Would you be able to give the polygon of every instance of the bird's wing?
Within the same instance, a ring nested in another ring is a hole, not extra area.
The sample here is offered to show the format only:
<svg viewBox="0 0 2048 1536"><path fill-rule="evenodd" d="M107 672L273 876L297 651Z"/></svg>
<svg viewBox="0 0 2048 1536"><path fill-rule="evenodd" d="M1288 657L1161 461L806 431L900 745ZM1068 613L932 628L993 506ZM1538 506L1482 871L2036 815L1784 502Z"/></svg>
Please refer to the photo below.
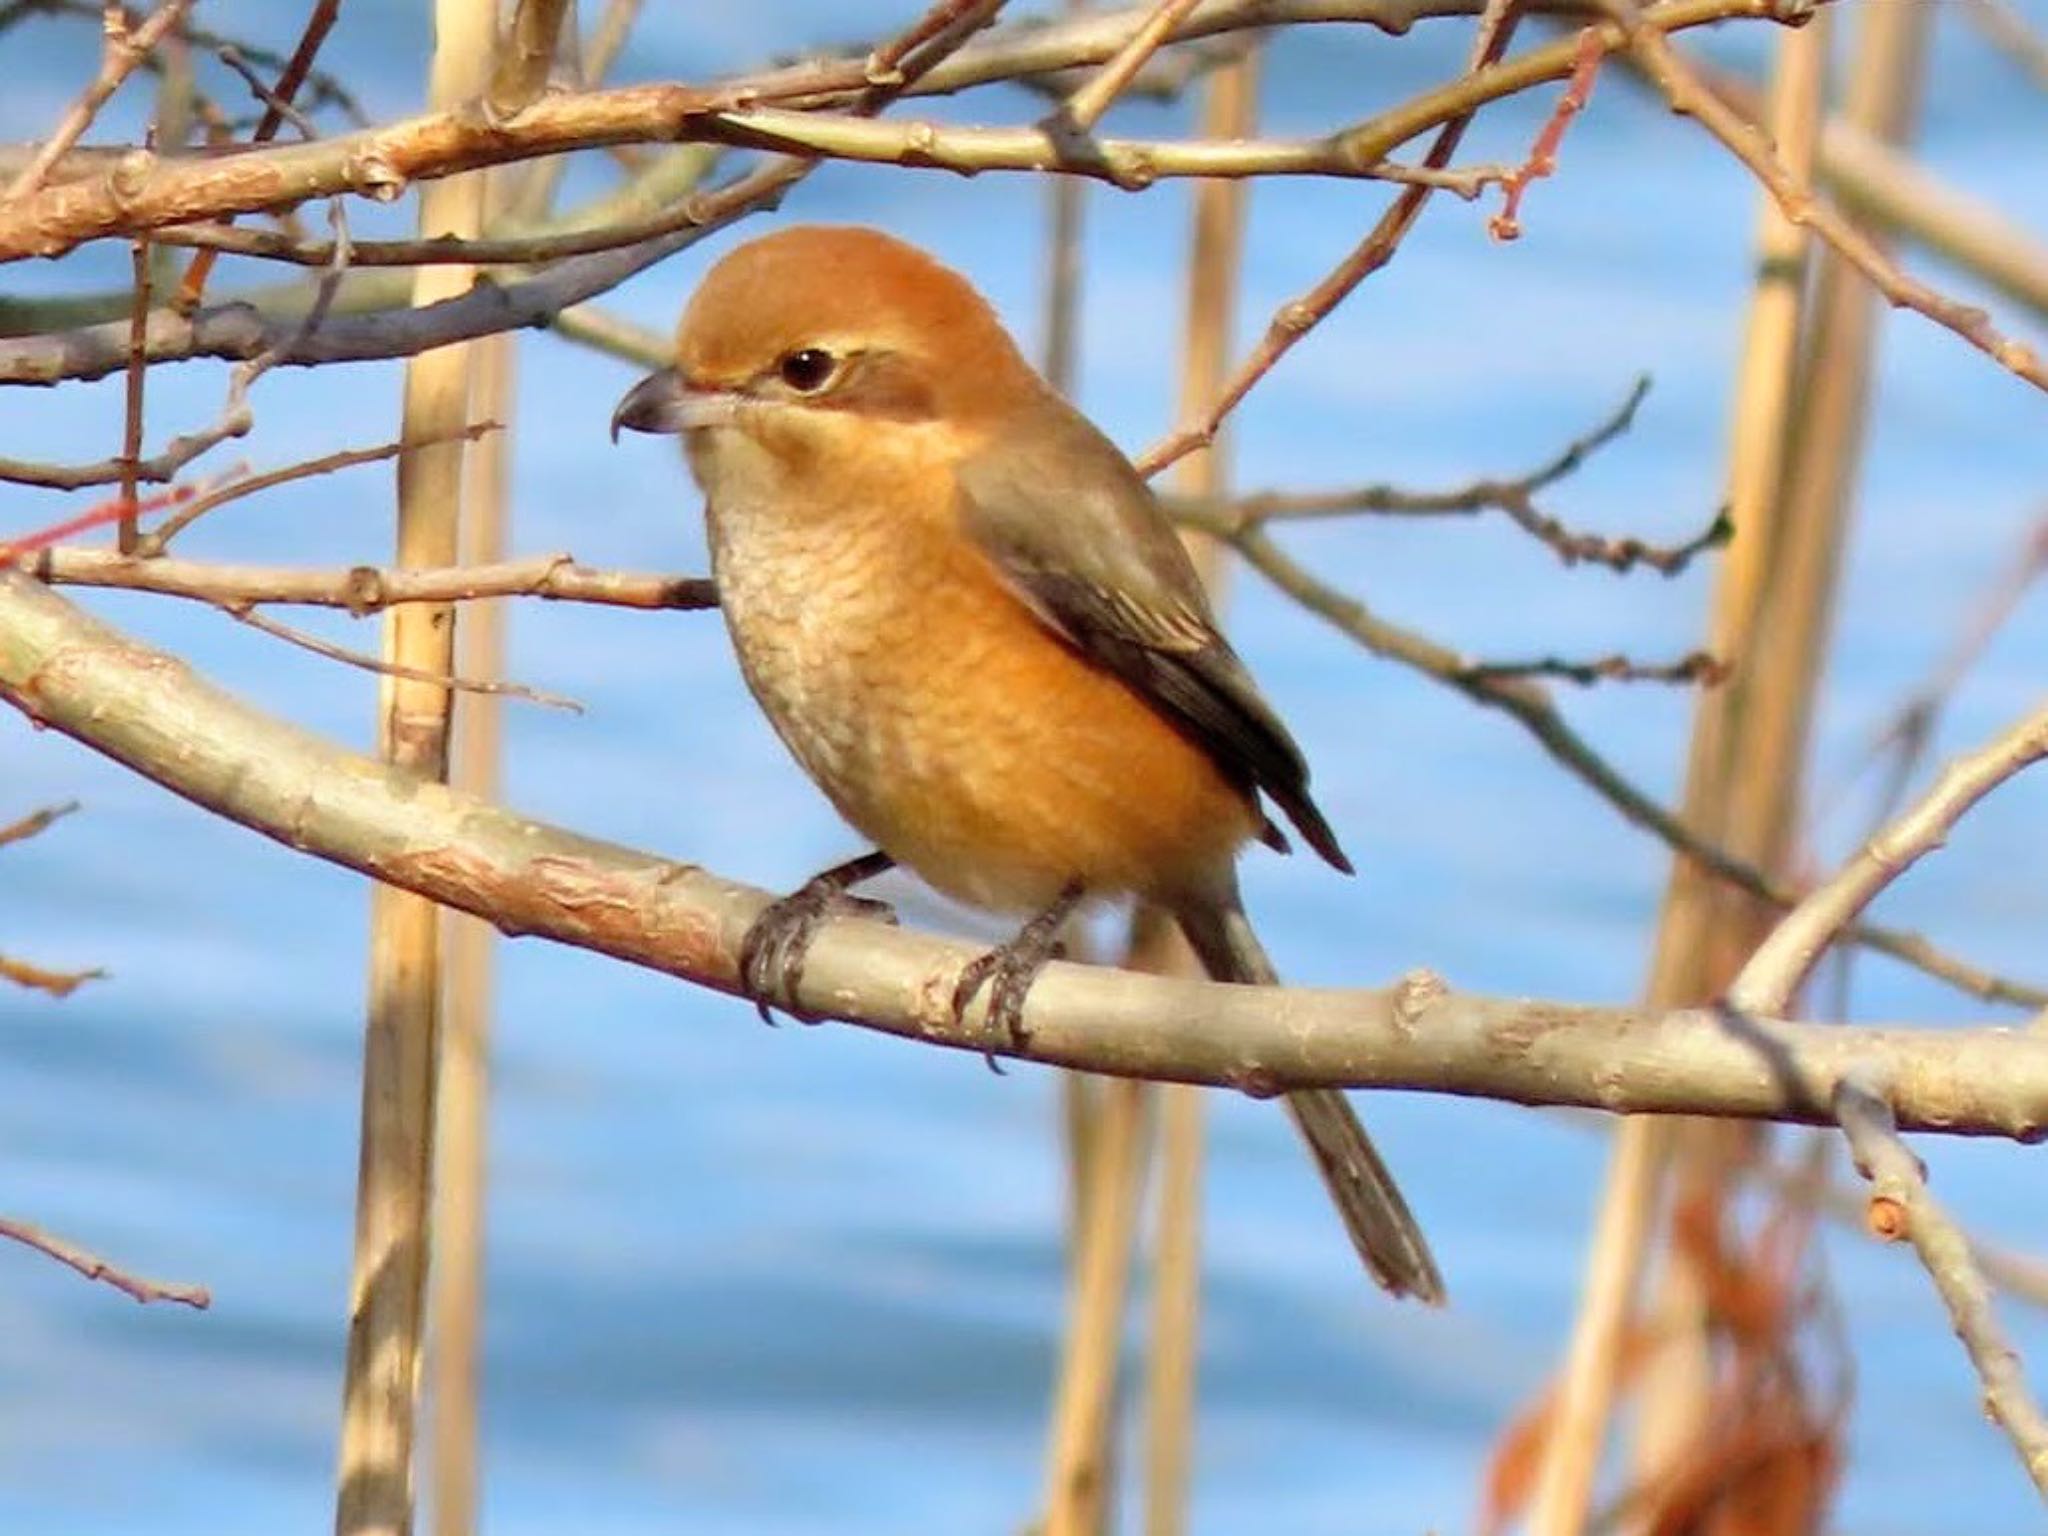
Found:
<svg viewBox="0 0 2048 1536"><path fill-rule="evenodd" d="M1298 747L1218 630L1193 563L1143 480L1109 440L1063 402L1049 396L1030 430L1006 434L966 460L959 473L961 525L1021 601L1080 653L1120 678L1196 742L1231 779L1266 791L1324 859L1348 873L1350 865L1308 791L1306 765Z"/></svg>

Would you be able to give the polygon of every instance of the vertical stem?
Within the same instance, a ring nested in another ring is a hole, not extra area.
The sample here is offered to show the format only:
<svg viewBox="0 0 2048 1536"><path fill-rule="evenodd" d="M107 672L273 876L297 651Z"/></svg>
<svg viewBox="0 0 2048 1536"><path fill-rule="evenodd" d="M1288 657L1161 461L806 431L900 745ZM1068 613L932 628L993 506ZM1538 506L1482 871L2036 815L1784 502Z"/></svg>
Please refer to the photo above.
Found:
<svg viewBox="0 0 2048 1536"><path fill-rule="evenodd" d="M1187 1526L1199 1354L1203 1106L1201 1090L1181 1083L1161 1088L1162 1159L1151 1352L1149 1356L1145 1520L1146 1536L1178 1536ZM1233 347L1248 188L1240 181L1206 180L1194 188L1180 416L1189 419L1222 391ZM1257 54L1249 52L1210 76L1205 93L1200 132L1217 139L1250 137L1257 127ZM1221 496L1228 487L1227 460L1222 441L1187 457L1176 469L1176 486L1195 497ZM1214 541L1195 540L1192 551L1212 589L1222 576ZM1177 944L1174 969L1196 969Z"/></svg>
<svg viewBox="0 0 2048 1536"><path fill-rule="evenodd" d="M1054 176L1047 179L1049 230L1046 258L1045 323L1042 370L1048 382L1062 395L1072 398L1077 384L1080 296L1083 271L1081 252L1086 189L1084 177ZM1078 1266L1080 1259L1080 1236L1085 1226L1084 1202L1090 1181L1087 1170L1092 1151L1094 1127L1100 1112L1098 1084L1084 1073L1061 1072L1060 1083L1067 1164L1069 1258ZM1085 0L1068 0L1067 11L1077 13L1085 9Z"/></svg>
<svg viewBox="0 0 2048 1536"><path fill-rule="evenodd" d="M1760 202L1758 277L1737 384L1730 472L1730 504L1735 536L1724 558L1710 622L1709 650L1733 663L1734 674L1721 688L1702 694L1695 718L1683 807L1689 824L1713 841L1729 839L1732 792L1744 766L1741 730L1759 660L1769 658L1755 643L1755 622L1765 598L1782 527L1781 482L1803 305L1806 236L1784 220L1773 198ZM1674 1130L1658 1118L1626 1120L1617 1135L1587 1267L1580 1312L1570 1344L1529 1524L1533 1536L1574 1536L1584 1531L1614 1395L1617 1364L1651 1241L1653 1217ZM1710 968L1716 938L1733 914L1728 890L1688 861L1678 860L1668 883L1646 994L1664 1006L1696 1001L1713 991ZM1809 176L1825 97L1826 17L1815 26L1781 36L1771 107L1773 136L1795 175ZM1659 1397L1697 1402L1697 1352L1690 1363L1673 1361L1672 1374L1684 1383ZM1663 1442L1668 1430L1652 1428L1650 1438Z"/></svg>
<svg viewBox="0 0 2048 1536"><path fill-rule="evenodd" d="M1143 1134L1150 1084L1117 1078L1101 1086L1093 1154L1088 1165L1089 1188L1083 1204L1085 1218L1074 1278L1074 1296L1064 1340L1053 1413L1043 1536L1094 1536L1104 1528L1107 1503L1106 1433L1114 1409L1125 1300L1143 1170Z"/></svg>
<svg viewBox="0 0 2048 1536"><path fill-rule="evenodd" d="M420 1373L423 1294L428 1265L434 1095L442 982L438 908L417 896L380 886L373 888L359 1179L336 1520L339 1536L409 1536L413 1516L415 1412ZM397 562L403 566L440 566L456 559L464 443L455 439L408 452L398 459ZM380 688L379 743L388 760L431 779L446 775L450 693L439 685L386 675ZM488 78L495 45L494 0L438 0L430 104L446 110L480 94ZM405 375L403 436L452 435L467 423L471 352L454 345L410 359ZM416 672L442 676L452 670L454 615L449 605L399 605L386 616L385 657ZM428 183L421 192L421 233L473 237L482 226L483 178L467 175ZM462 266L427 266L415 279L414 302L428 304L467 289L474 271Z"/></svg>
<svg viewBox="0 0 2048 1536"><path fill-rule="evenodd" d="M478 1528L478 1459L481 1385L480 1338L483 1314L491 1027L495 1002L495 930L465 915L445 914L447 957L444 1028L437 1100L434 1264L431 1272L433 1528L437 1536L469 1536ZM460 538L463 564L489 564L505 558L517 351L512 337L500 333L477 342L472 410L476 419L503 422L504 428L473 447ZM452 778L457 787L488 800L497 799L501 780L502 700L496 695L462 694L458 700ZM458 670L467 676L503 676L506 611L501 599L471 603L458 639ZM489 201L493 213L505 178L492 174Z"/></svg>

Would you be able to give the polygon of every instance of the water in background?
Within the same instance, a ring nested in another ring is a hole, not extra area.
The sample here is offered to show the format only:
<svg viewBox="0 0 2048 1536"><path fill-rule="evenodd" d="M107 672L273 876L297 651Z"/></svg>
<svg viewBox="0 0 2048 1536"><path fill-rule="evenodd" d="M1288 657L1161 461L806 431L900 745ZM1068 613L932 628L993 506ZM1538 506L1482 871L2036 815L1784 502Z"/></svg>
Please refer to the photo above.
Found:
<svg viewBox="0 0 2048 1536"><path fill-rule="evenodd" d="M745 1006L569 950L505 945L490 1216L486 1517L494 1533L1015 1531L1034 1505L1063 1268L1052 1079L839 1028L763 1030ZM0 1249L0 1527L34 1533L316 1531L329 1517L351 1216L366 888L221 822L10 716L0 719L0 818L75 795L86 812L0 858L0 946L50 965L106 965L114 976L62 1004L0 990L0 1204L149 1272L211 1284L215 1310L141 1309L24 1251ZM1551 498L1577 524L1660 539L1690 534L1716 505L1755 190L1710 142L1608 75L1511 247L1489 242L1479 209L1436 205L1400 256L1247 402L1234 441L1245 485L1439 484L1530 467L1610 409L1642 370L1658 382L1635 430ZM1371 1294L1273 1109L1215 1095L1197 1510L1204 1531L1405 1532L1464 1527L1490 1437L1558 1358L1606 1143L1589 1121L1456 1100L1376 1096L1369 1117L1436 1241L1456 1305L1430 1316ZM1254 853L1247 893L1285 972L1306 983L1368 983L1426 964L1464 987L1602 1001L1635 994L1666 859L1504 722L1369 657L1247 577L1230 600L1240 646L1302 738L1361 877ZM524 811L781 888L854 847L746 704L715 618L530 604L514 617L510 675L584 701L583 719L512 705L507 796ZM1834 784L1873 722L1940 653L2041 502L2042 398L1912 316L1891 325L1834 670L1819 731L1819 783ZM1912 1258L1839 1235L1829 1245L1859 1372L1844 1527L1869 1536L2032 1529L2038 1511ZM1678 653L1695 641L1711 579L1572 573L1500 527L1353 522L1289 532L1289 545L1381 610L1477 655ZM606 445L605 420L629 370L541 336L522 337L516 545L610 565L702 569L696 500L662 444ZM1169 425L1187 197L1170 187L1090 198L1084 406L1133 449ZM787 216L882 221L971 272L1026 337L1037 332L1043 192L1025 181L833 168L801 187ZM1886 908L1988 964L2043 975L2048 779L2006 788ZM1927 158L2046 235L2040 94L1945 10L1930 91ZM90 605L261 704L359 747L369 739L372 683L188 605L107 597ZM1436 23L1400 43L1347 27L1281 37L1266 79L1276 129L1317 132L1457 70L1467 28ZM622 77L701 79L788 48L887 29L911 7L782 3L648 9ZM373 468L273 493L203 523L186 553L305 563L378 560L388 541L390 475ZM1372 187L1261 184L1254 193L1243 337L1346 248L1383 202ZM248 454L264 466L385 438L397 421L397 370L379 365L264 380ZM417 105L426 8L358 0L324 55L386 117ZM1983 1234L2047 1241L2025 1150L1926 1142L1941 1193ZM39 24L8 32L0 136L40 134L94 67L96 28ZM1572 698L1573 716L1629 771L1671 793L1691 705L1675 694L1614 688ZM2007 632L1944 722L1944 749L1974 744L2040 695L2048 606L2037 602ZM118 442L119 381L7 397L8 453L99 458ZM1859 1018L1953 1023L1974 1009L1894 966L1857 967ZM201 363L151 375L151 441L212 419L226 370ZM10 296L122 284L129 257L115 245L0 275ZM724 238L636 280L614 302L661 327ZM1546 102L1490 111L1467 158L1518 159ZM298 8L221 0L207 21L288 48ZM0 494L0 531L45 523L73 504L12 489ZM932 112L1023 121L1037 103L997 93ZM1723 60L1754 60L1766 35L1748 27L1700 42ZM2048 1329L2013 1314L2039 1381L2048 1381ZM1177 115L1134 107L1132 130L1176 131ZM1831 852L1854 837L1855 812L1830 822Z"/></svg>

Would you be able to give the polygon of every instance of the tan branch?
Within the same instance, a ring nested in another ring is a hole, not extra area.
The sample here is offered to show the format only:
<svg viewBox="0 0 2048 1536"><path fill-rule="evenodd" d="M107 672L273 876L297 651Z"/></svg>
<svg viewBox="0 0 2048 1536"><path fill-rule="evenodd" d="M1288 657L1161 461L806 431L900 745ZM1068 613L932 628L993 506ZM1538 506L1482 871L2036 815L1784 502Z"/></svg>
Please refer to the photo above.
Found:
<svg viewBox="0 0 2048 1536"><path fill-rule="evenodd" d="M109 27L98 72L52 133L0 196L0 207L35 197L52 168L81 137L107 101L186 11L191 0L164 0L153 13L137 28Z"/></svg>
<svg viewBox="0 0 2048 1536"><path fill-rule="evenodd" d="M1995 787L2048 755L2048 703L1981 749L1952 763L1918 804L1875 836L1841 870L1795 905L1751 956L1729 989L1729 1000L1736 1008L1772 1014L1784 1012L1826 950L1845 936L1861 913L1884 889L1928 853L1941 846L1962 816Z"/></svg>
<svg viewBox="0 0 2048 1536"><path fill-rule="evenodd" d="M807 116L773 111L774 91L757 82L704 86L664 84L546 95L509 124L492 125L474 108L440 112L329 140L179 159L131 149L104 172L52 186L0 211L0 261L60 254L84 241L350 193L390 202L416 181L573 150L628 143L702 141L782 146ZM1348 156L1361 166L1375 163L1398 144L1493 99L1572 73L1578 45L1570 39L1533 50L1510 64L1476 72L1340 136ZM1688 27L1738 16L1775 17L1786 0L1670 0L1644 14L1649 29ZM850 154L871 142L845 120L826 119L825 143L806 143L805 154ZM1216 174L1234 162L1218 148L1191 151L1183 174ZM1043 152L1020 140L1009 147L1017 169L1035 165ZM858 116L874 109L875 86L853 108ZM1425 168L1440 171L1445 161L1432 154ZM1037 138L1030 130L988 130Z"/></svg>
<svg viewBox="0 0 2048 1536"><path fill-rule="evenodd" d="M1055 964L1030 996L1024 1042L985 1039L979 1013L956 1023L946 1000L975 947L855 919L824 926L795 1001L801 1008L912 1039L1120 1075L1206 1083L1260 1092L1317 1084L1395 1087L1632 1113L1692 1113L1832 1123L1834 1088L1853 1069L1887 1073L1901 1123L1920 1130L2032 1138L2048 1132L2048 1038L2002 1028L1926 1030L1802 1024L1699 1009L1660 1011L1459 994L1421 971L1384 990L1289 990L1284 1008L1260 990ZM338 748L225 695L166 654L121 636L22 574L0 571L0 699L217 813L301 850L485 918L507 933L540 935L731 992L740 940L769 897L706 872L552 828Z"/></svg>
<svg viewBox="0 0 2048 1536"><path fill-rule="evenodd" d="M60 547L42 551L23 566L38 579L53 584L141 591L224 604L289 604L339 608L361 617L398 603L440 603L523 596L642 609L703 609L717 606L716 590L708 578L603 570L580 565L567 552L479 566L404 569L367 566L332 569L232 565L168 558L128 558L106 550Z"/></svg>
<svg viewBox="0 0 2048 1536"><path fill-rule="evenodd" d="M1982 1384L1986 1411L2011 1439L2033 1484L2048 1499L2048 1420L2027 1389L2020 1358L1997 1320L1990 1291L1965 1235L1932 1196L1919 1160L1899 1138L1893 1109L1877 1085L1883 1081L1860 1072L1845 1078L1835 1089L1836 1110L1860 1171L1871 1183L1871 1223L1910 1241L1930 1274Z"/></svg>
<svg viewBox="0 0 2048 1536"><path fill-rule="evenodd" d="M1647 24L1654 13L1639 10L1634 0L1600 0L1626 29L1627 45L1675 112L1695 118L1769 190L1791 223L1811 230L1894 306L1909 308L1947 329L2019 377L2048 390L2048 367L2033 348L1997 330L1986 311L1950 298L1909 276L1878 244L1790 172L1763 133L1705 85L1676 50L1662 29Z"/></svg>
<svg viewBox="0 0 2048 1536"><path fill-rule="evenodd" d="M1625 818L1720 879L1779 907L1790 908L1799 894L1749 862L1704 839L1628 779L1570 727L1546 691L1526 679L1488 677L1460 655L1425 636L1385 620L1360 601L1327 585L1279 548L1262 530L1250 529L1230 537L1249 564L1294 599L1372 652L1462 691L1474 701L1503 711L1523 727L1554 760L1598 794ZM1984 1000L2037 1008L2048 1003L2048 990L1985 971L1944 952L1920 935L1860 922L1849 931L1856 942L1918 968Z"/></svg>

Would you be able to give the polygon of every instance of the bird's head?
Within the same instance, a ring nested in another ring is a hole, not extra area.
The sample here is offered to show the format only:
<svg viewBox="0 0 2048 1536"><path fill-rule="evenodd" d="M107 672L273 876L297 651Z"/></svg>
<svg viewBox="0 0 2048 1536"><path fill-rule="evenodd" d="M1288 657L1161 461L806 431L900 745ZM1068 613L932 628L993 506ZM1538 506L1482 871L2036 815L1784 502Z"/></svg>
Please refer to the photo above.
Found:
<svg viewBox="0 0 2048 1536"><path fill-rule="evenodd" d="M921 454L963 452L989 432L1013 403L1033 400L1042 387L985 301L964 278L916 248L873 229L797 225L750 242L728 253L708 272L685 310L677 335L677 363L646 378L622 400L613 418L614 438L620 428L683 436L696 477L715 500L723 489L799 490L808 478L890 458L899 450Z"/></svg>

